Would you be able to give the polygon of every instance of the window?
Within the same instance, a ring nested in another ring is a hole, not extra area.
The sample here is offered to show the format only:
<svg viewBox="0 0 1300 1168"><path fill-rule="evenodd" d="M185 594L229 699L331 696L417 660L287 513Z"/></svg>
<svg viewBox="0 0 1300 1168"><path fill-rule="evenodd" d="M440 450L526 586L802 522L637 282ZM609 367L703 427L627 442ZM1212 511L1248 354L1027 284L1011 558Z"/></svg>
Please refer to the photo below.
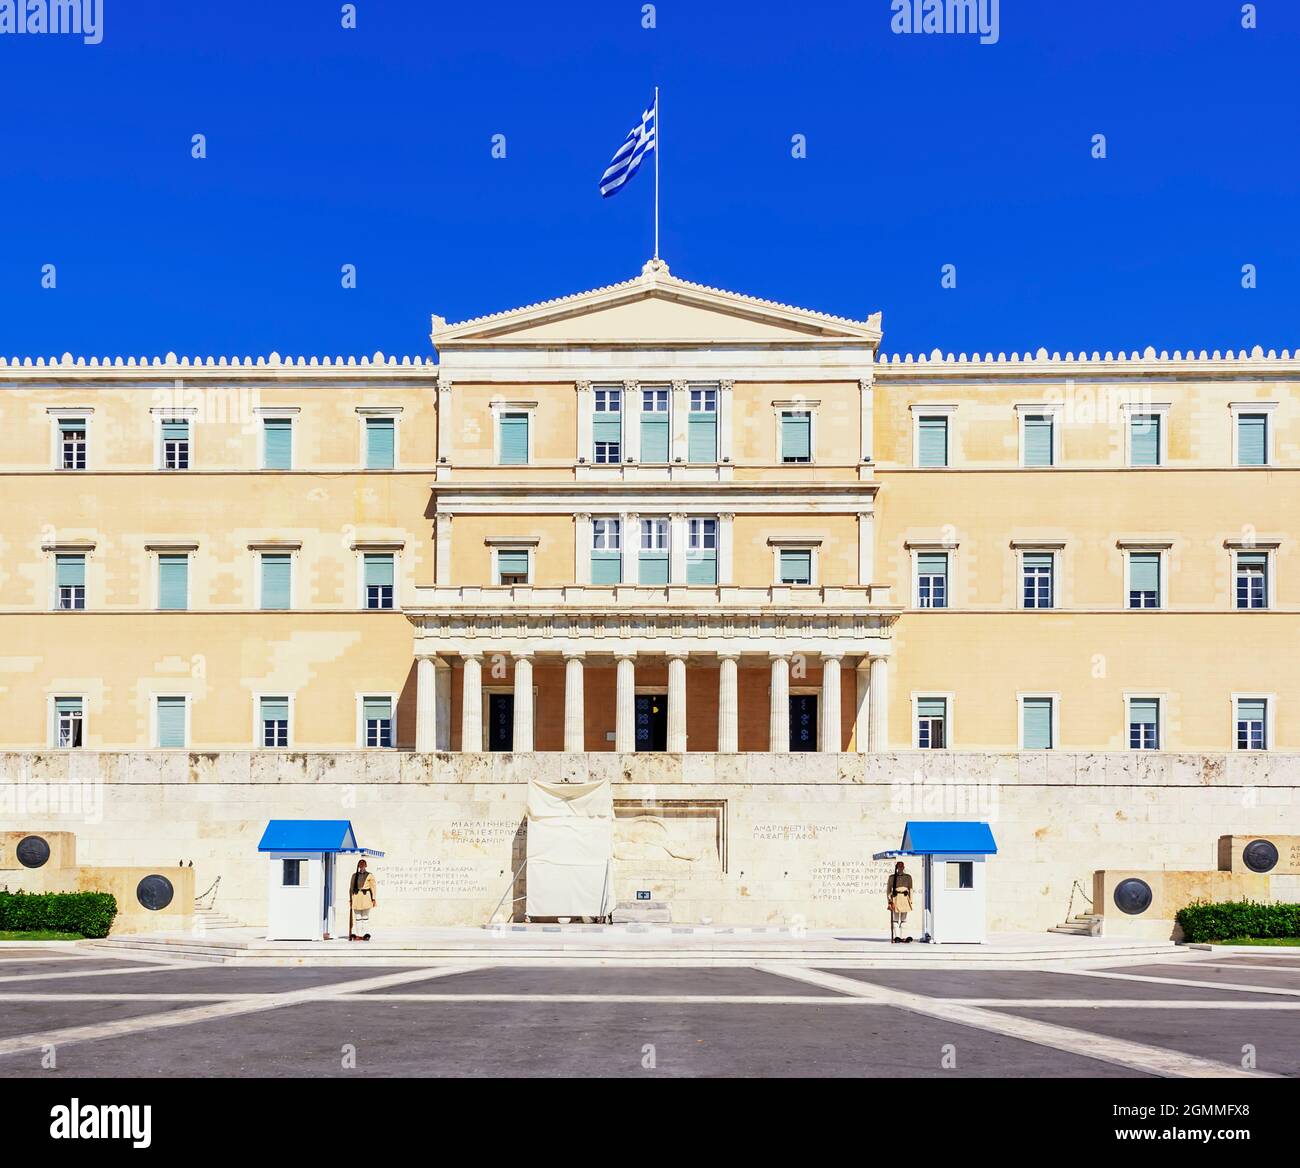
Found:
<svg viewBox="0 0 1300 1168"><path fill-rule="evenodd" d="M1130 698L1128 702L1128 718L1129 748L1135 750L1160 750L1159 721L1159 698Z"/></svg>
<svg viewBox="0 0 1300 1168"><path fill-rule="evenodd" d="M394 556L390 553L365 553L363 560L365 609L394 609Z"/></svg>
<svg viewBox="0 0 1300 1168"><path fill-rule="evenodd" d="M259 697L259 745L263 747L276 748L286 748L289 744L289 700L287 696Z"/></svg>
<svg viewBox="0 0 1300 1168"><path fill-rule="evenodd" d="M184 696L158 696L156 700L156 725L157 747L161 749L185 748L187 744L187 702Z"/></svg>
<svg viewBox="0 0 1300 1168"><path fill-rule="evenodd" d="M670 459L670 391L667 387L641 389L640 447L640 458L643 463L668 463Z"/></svg>
<svg viewBox="0 0 1300 1168"><path fill-rule="evenodd" d="M1236 552L1235 584L1235 604L1237 609L1262 609L1268 607L1268 552Z"/></svg>
<svg viewBox="0 0 1300 1168"><path fill-rule="evenodd" d="M365 469L393 469L395 465L396 421L391 417L366 417L365 422L366 459Z"/></svg>
<svg viewBox="0 0 1300 1168"><path fill-rule="evenodd" d="M595 518L592 523L591 581L593 585L611 585L620 583L622 579L621 523L618 518Z"/></svg>
<svg viewBox="0 0 1300 1168"><path fill-rule="evenodd" d="M785 585L810 585L812 581L812 551L808 549L793 549L781 548L779 552L779 583Z"/></svg>
<svg viewBox="0 0 1300 1168"><path fill-rule="evenodd" d="M719 581L718 572L718 520L713 518L687 517L687 552L686 579L688 585L717 585Z"/></svg>
<svg viewBox="0 0 1300 1168"><path fill-rule="evenodd" d="M1050 414L1024 414L1022 424L1022 445L1023 466L1028 467L1051 467L1054 463L1054 417Z"/></svg>
<svg viewBox="0 0 1300 1168"><path fill-rule="evenodd" d="M974 861L945 861L945 888L950 891L957 890L969 890L974 888Z"/></svg>
<svg viewBox="0 0 1300 1168"><path fill-rule="evenodd" d="M188 578L189 556L185 554L160 554L158 558L159 581L158 588L158 608L162 610L184 610L188 608Z"/></svg>
<svg viewBox="0 0 1300 1168"><path fill-rule="evenodd" d="M292 419L288 417L265 417L263 421L263 469L274 469L287 470L292 468ZM391 421L391 419L370 419L374 421Z"/></svg>
<svg viewBox="0 0 1300 1168"><path fill-rule="evenodd" d="M1131 413L1129 421L1130 443L1130 466L1161 466L1161 446L1163 418L1159 413Z"/></svg>
<svg viewBox="0 0 1300 1168"><path fill-rule="evenodd" d="M300 887L302 883L302 867L304 860L300 858L283 858L282 863L282 887Z"/></svg>
<svg viewBox="0 0 1300 1168"><path fill-rule="evenodd" d="M946 467L948 463L948 417L944 415L931 416L923 415L917 419L917 465L921 467Z"/></svg>
<svg viewBox="0 0 1300 1168"><path fill-rule="evenodd" d="M1023 587L1023 607L1028 608L1053 608L1053 597L1054 555L1050 552L1027 553L1023 554L1022 565Z"/></svg>
<svg viewBox="0 0 1300 1168"><path fill-rule="evenodd" d="M1236 703L1236 745L1238 750L1267 750L1267 724L1268 702L1266 698L1237 698Z"/></svg>
<svg viewBox="0 0 1300 1168"><path fill-rule="evenodd" d="M1238 413L1236 417L1237 433L1237 466L1264 466L1268 464L1268 413Z"/></svg>
<svg viewBox="0 0 1300 1168"><path fill-rule="evenodd" d="M1050 697L1024 697L1022 701L1022 750L1043 750L1055 748L1054 727L1054 700Z"/></svg>
<svg viewBox="0 0 1300 1168"><path fill-rule="evenodd" d="M62 749L70 749L81 748L84 744L84 714L83 699L79 697L54 697L55 724L54 729L54 747Z"/></svg>
<svg viewBox="0 0 1300 1168"><path fill-rule="evenodd" d="M263 553L261 557L261 609L266 610L286 610L291 607L292 581L292 556L284 553Z"/></svg>
<svg viewBox="0 0 1300 1168"><path fill-rule="evenodd" d="M594 449L594 462L600 464L619 463L622 458L622 418L621 409L622 395L619 389L595 389L594 394L594 405L595 413L593 425Z"/></svg>
<svg viewBox="0 0 1300 1168"><path fill-rule="evenodd" d="M690 412L688 422L688 463L712 463L717 461L717 418L718 390L705 388L691 388L690 392Z"/></svg>
<svg viewBox="0 0 1300 1168"><path fill-rule="evenodd" d="M530 556L527 548L513 549L502 548L496 551L497 583L501 585L527 585L530 581Z"/></svg>
<svg viewBox="0 0 1300 1168"><path fill-rule="evenodd" d="M810 411L783 411L780 415L780 462L785 463L810 463L812 459L812 416Z"/></svg>
<svg viewBox="0 0 1300 1168"><path fill-rule="evenodd" d="M59 438L59 467L64 470L85 470L87 465L87 421L83 418L60 418L58 422Z"/></svg>
<svg viewBox="0 0 1300 1168"><path fill-rule="evenodd" d="M161 422L161 468L167 470L187 470L190 465L190 422L184 418L164 418Z"/></svg>
<svg viewBox="0 0 1300 1168"><path fill-rule="evenodd" d="M640 522L640 545L638 563L638 582L643 585L666 585L669 581L669 520L665 518L642 518Z"/></svg>
<svg viewBox="0 0 1300 1168"><path fill-rule="evenodd" d="M57 553L55 558L56 578L56 607L60 610L85 610L85 580L86 556L82 553Z"/></svg>
<svg viewBox="0 0 1300 1168"><path fill-rule="evenodd" d="M922 749L944 749L947 744L946 724L947 712L947 699L942 697L920 697L916 701L917 721L917 748Z"/></svg>
<svg viewBox="0 0 1300 1168"><path fill-rule="evenodd" d="M1161 607L1161 556L1159 552L1130 552L1128 556L1129 578L1128 605L1129 609L1157 608Z"/></svg>
<svg viewBox="0 0 1300 1168"><path fill-rule="evenodd" d="M394 722L391 696L366 696L362 698L363 743L364 747L392 748L394 744Z"/></svg>
<svg viewBox="0 0 1300 1168"><path fill-rule="evenodd" d="M943 552L937 553L920 553L917 557L917 606L921 608L948 608L948 554Z"/></svg>
<svg viewBox="0 0 1300 1168"><path fill-rule="evenodd" d="M529 460L529 412L519 412L504 412L499 415L499 464L504 465L526 465Z"/></svg>

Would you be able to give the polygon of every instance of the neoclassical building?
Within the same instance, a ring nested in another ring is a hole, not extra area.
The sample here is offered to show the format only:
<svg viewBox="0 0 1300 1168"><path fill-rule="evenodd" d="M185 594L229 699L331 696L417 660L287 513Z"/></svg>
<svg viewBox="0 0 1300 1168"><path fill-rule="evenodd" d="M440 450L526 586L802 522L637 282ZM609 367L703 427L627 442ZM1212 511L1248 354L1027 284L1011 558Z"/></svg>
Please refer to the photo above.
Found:
<svg viewBox="0 0 1300 1168"><path fill-rule="evenodd" d="M882 356L880 314L856 321L691 283L653 261L633 280L457 324L434 317L431 354L414 358L7 358L0 365L0 749L825 752L908 750L1238 751L1300 749L1299 359L1283 351Z"/></svg>

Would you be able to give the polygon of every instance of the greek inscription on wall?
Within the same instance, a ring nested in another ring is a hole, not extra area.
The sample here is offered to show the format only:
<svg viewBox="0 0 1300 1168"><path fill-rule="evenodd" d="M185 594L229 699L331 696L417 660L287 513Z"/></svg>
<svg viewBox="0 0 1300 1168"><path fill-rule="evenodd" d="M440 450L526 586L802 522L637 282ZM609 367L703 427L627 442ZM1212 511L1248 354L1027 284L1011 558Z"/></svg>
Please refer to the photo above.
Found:
<svg viewBox="0 0 1300 1168"><path fill-rule="evenodd" d="M841 824L793 823L754 823L753 828L753 839L767 841L799 841L825 839L841 831Z"/></svg>
<svg viewBox="0 0 1300 1168"><path fill-rule="evenodd" d="M456 843L482 847L510 843L520 830L520 820L469 819L451 820L442 828L442 841L449 843Z"/></svg>
<svg viewBox="0 0 1300 1168"><path fill-rule="evenodd" d="M376 865L380 903L387 897L401 896L424 897L442 896L449 897L461 897L485 895L488 891L488 879L496 873L475 862L433 858Z"/></svg>
<svg viewBox="0 0 1300 1168"><path fill-rule="evenodd" d="M884 893L890 866L889 862L867 859L823 859L812 867L813 899L817 901L836 901L850 898Z"/></svg>

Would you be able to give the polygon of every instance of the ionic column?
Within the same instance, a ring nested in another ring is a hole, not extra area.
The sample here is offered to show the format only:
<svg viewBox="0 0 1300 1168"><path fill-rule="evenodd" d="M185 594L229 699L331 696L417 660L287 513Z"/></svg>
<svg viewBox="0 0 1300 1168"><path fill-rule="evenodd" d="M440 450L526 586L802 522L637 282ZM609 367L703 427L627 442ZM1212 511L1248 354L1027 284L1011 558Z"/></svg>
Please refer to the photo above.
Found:
<svg viewBox="0 0 1300 1168"><path fill-rule="evenodd" d="M872 752L888 751L888 657L873 656L870 661L869 699L870 713L868 750Z"/></svg>
<svg viewBox="0 0 1300 1168"><path fill-rule="evenodd" d="M434 661L435 690L434 711L434 749L441 752L451 751L451 683L452 671L450 662L437 657Z"/></svg>
<svg viewBox="0 0 1300 1168"><path fill-rule="evenodd" d="M861 754L868 751L870 710L870 679L869 675L870 659L863 655L855 669L856 685L855 725L854 736L855 750Z"/></svg>
<svg viewBox="0 0 1300 1168"><path fill-rule="evenodd" d="M461 752L478 753L483 747L482 708L482 656L476 653L463 653Z"/></svg>
<svg viewBox="0 0 1300 1168"><path fill-rule="evenodd" d="M820 720L819 749L823 752L839 753L841 744L841 656L822 654L822 684L820 706Z"/></svg>
<svg viewBox="0 0 1300 1168"><path fill-rule="evenodd" d="M514 660L513 725L512 750L516 752L529 752L534 750L532 661L530 652L520 651L511 654Z"/></svg>
<svg viewBox="0 0 1300 1168"><path fill-rule="evenodd" d="M635 746L635 652L616 653L616 706L615 751L619 753L634 753Z"/></svg>
<svg viewBox="0 0 1300 1168"><path fill-rule="evenodd" d="M666 749L668 753L684 753L687 748L686 693L686 654L673 653L668 658L667 722Z"/></svg>
<svg viewBox="0 0 1300 1168"><path fill-rule="evenodd" d="M789 752L789 680L790 658L789 654L771 654L769 750L775 753Z"/></svg>
<svg viewBox="0 0 1300 1168"><path fill-rule="evenodd" d="M585 748L585 703L584 680L584 655L579 651L564 654L566 663L565 672L564 739L563 748L566 752L582 752Z"/></svg>
<svg viewBox="0 0 1300 1168"><path fill-rule="evenodd" d="M718 748L720 753L734 753L738 751L738 653L719 654Z"/></svg>
<svg viewBox="0 0 1300 1168"><path fill-rule="evenodd" d="M427 753L436 751L436 669L433 655L421 655L417 659L416 746L416 752Z"/></svg>

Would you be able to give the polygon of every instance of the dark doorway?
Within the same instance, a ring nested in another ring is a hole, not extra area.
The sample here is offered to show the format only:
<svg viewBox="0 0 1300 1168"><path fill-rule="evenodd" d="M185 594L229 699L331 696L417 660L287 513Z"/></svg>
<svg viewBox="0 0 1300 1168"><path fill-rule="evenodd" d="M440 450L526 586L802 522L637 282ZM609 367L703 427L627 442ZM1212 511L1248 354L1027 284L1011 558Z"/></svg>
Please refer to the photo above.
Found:
<svg viewBox="0 0 1300 1168"><path fill-rule="evenodd" d="M635 750L640 751L666 751L667 715L667 704L666 695L654 694L635 694Z"/></svg>
<svg viewBox="0 0 1300 1168"><path fill-rule="evenodd" d="M789 748L791 752L812 752L817 750L818 712L818 696L814 694L794 694L789 697L789 717L790 741Z"/></svg>
<svg viewBox="0 0 1300 1168"><path fill-rule="evenodd" d="M514 695L510 693L489 693L488 698L488 750L495 752L510 752L513 748L513 717Z"/></svg>

